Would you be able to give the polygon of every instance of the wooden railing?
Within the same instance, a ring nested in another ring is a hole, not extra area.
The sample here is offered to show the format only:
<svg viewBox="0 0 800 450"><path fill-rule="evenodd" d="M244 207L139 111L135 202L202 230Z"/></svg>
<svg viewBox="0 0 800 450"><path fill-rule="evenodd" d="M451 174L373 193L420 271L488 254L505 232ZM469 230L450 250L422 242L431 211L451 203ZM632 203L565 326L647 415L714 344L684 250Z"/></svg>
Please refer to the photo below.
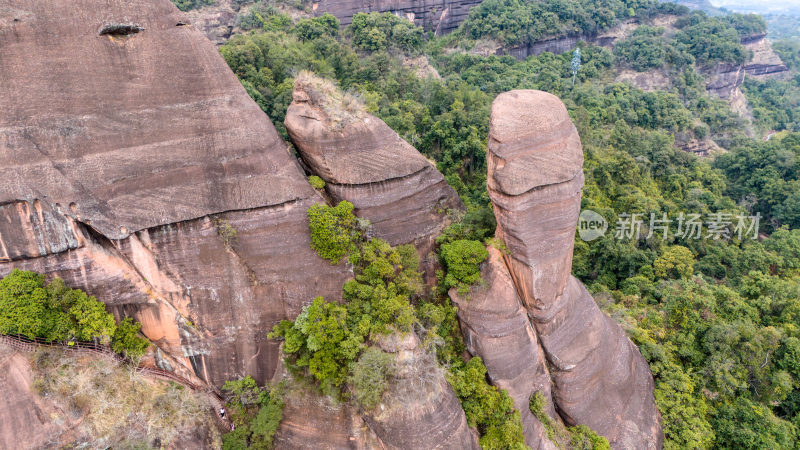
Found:
<svg viewBox="0 0 800 450"><path fill-rule="evenodd" d="M128 358L115 352L108 346L91 342L53 342L36 338L32 339L21 335L0 335L0 343L18 351L31 353L41 348L56 348L110 358L125 364L134 366L135 362ZM136 365L136 372L145 376L173 382L189 388L194 391L204 393L210 401L218 425L222 431L231 431L231 422L227 419L220 416L219 411L224 405L222 394L216 387L208 385L199 385L175 373L163 369Z"/></svg>

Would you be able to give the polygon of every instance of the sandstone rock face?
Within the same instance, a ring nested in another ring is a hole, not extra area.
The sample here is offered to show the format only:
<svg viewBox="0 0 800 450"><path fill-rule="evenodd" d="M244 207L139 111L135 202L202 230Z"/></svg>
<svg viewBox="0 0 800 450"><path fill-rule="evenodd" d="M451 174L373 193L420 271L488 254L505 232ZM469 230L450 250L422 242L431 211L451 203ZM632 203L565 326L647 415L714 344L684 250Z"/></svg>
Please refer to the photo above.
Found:
<svg viewBox="0 0 800 450"><path fill-rule="evenodd" d="M721 98L728 99L735 95L739 92L739 88L744 80L745 72L743 66L729 63L720 63L715 66L701 68L701 72L706 80L706 88L708 92L713 93Z"/></svg>
<svg viewBox="0 0 800 450"><path fill-rule="evenodd" d="M62 277L71 286L84 289L110 305L116 315L131 315L143 323L143 332L183 366L170 369L192 373L215 385L248 373L260 381L271 378L279 358L277 344L267 340L265 332L277 321L294 315L317 294L332 300L339 298L347 269L326 264L310 250L305 209L322 199L313 191L272 125L240 85L214 47L168 0L101 0L49 1L9 0L0 9L0 176L0 277L18 267Z"/></svg>
<svg viewBox="0 0 800 450"><path fill-rule="evenodd" d="M404 17L418 25L424 27L426 31L434 31L436 35L445 34L455 29L467 18L469 9L478 4L483 0L435 0L431 1L409 0L380 0L368 2L359 2L352 0L318 0L311 5L315 14L320 15L327 12L337 17L343 26L349 25L354 15L360 12L390 12L399 16Z"/></svg>
<svg viewBox="0 0 800 450"><path fill-rule="evenodd" d="M277 431L273 443L276 448L307 449L351 449L356 450L382 448L382 443L363 420L357 410L348 404L335 404L331 399L312 392L295 391L288 394L285 399L286 405L283 411L283 418Z"/></svg>
<svg viewBox="0 0 800 450"><path fill-rule="evenodd" d="M541 392L547 402L547 413L556 420L560 420L553 407L551 389L551 382L544 355L525 309L522 305L500 251L488 246L489 258L482 268L481 277L487 286L473 288L467 297L460 296L455 288L449 290L450 297L458 307L458 315L467 348L471 355L482 357L492 384L507 391L521 415L526 444L533 449L555 449L556 447L547 437L545 428L529 409L529 401L534 392Z"/></svg>
<svg viewBox="0 0 800 450"><path fill-rule="evenodd" d="M401 449L450 449L455 450L480 449L477 436L468 426L465 414L458 399L444 375L444 370L439 366L435 355L421 348L415 334L410 333L403 335L396 334L384 337L378 344L384 351L394 354L396 371L379 405L364 415L366 421L382 441L384 448Z"/></svg>
<svg viewBox="0 0 800 450"><path fill-rule="evenodd" d="M663 439L653 395L653 381L645 360L616 323L601 312L581 283L570 276L574 234L580 207L580 192L583 182L581 144L563 104L555 96L537 91L513 91L499 95L492 106L488 154L488 188L498 222L497 237L505 242L511 252L503 256L515 286L539 339L550 366L551 387L556 409L567 425L585 424L609 439L613 448L660 448Z"/></svg>
<svg viewBox="0 0 800 450"><path fill-rule="evenodd" d="M766 34L758 34L742 40L742 44L749 50L753 51L753 56L751 60L745 64L744 69L747 75L752 76L758 79L773 78L782 78L788 74L788 69L779 56L775 53L769 40L766 39Z"/></svg>
<svg viewBox="0 0 800 450"><path fill-rule="evenodd" d="M424 257L433 244L433 240L449 223L447 210L462 208L460 200L444 178L427 159L378 118L361 111L339 113L328 110L313 99L319 96L308 83L297 81L285 122L287 130L300 155L311 171L326 181L326 190L335 202L346 200L353 203L357 216L370 220L375 235L393 245L415 243ZM333 114L345 116L334 118Z"/></svg>

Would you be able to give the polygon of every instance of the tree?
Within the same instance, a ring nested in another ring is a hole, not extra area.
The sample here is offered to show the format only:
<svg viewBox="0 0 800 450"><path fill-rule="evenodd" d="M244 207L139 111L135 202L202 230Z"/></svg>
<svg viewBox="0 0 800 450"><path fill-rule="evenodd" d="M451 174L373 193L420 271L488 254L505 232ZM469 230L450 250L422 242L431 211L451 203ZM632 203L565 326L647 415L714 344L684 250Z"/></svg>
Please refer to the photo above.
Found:
<svg viewBox="0 0 800 450"><path fill-rule="evenodd" d="M485 247L481 242L472 240L457 240L441 246L441 253L447 272L444 281L445 288L457 287L460 294L465 295L470 287L481 280L480 265L488 256L488 252Z"/></svg>
<svg viewBox="0 0 800 450"><path fill-rule="evenodd" d="M126 317L123 321L119 323L113 336L112 341L112 349L116 352L125 355L131 359L135 360L143 356L150 345L149 340L138 336L142 326L139 322L134 322L132 318Z"/></svg>
<svg viewBox="0 0 800 450"><path fill-rule="evenodd" d="M688 248L678 245L672 245L653 263L653 268L656 276L663 278L689 278L693 275L694 256Z"/></svg>
<svg viewBox="0 0 800 450"><path fill-rule="evenodd" d="M76 326L73 331L73 334L77 339L86 341L94 339L98 339L104 344L110 341L116 330L116 325L113 316L106 312L104 303L97 301L96 297L90 297L83 292L78 290L71 290L75 297L69 310L69 313L74 319Z"/></svg>
<svg viewBox="0 0 800 450"><path fill-rule="evenodd" d="M573 76L572 82L573 88L575 84L575 79L577 74L581 67L581 55L580 48L576 48L573 54L572 60L570 65Z"/></svg>
<svg viewBox="0 0 800 450"><path fill-rule="evenodd" d="M356 362L349 380L352 387L355 399L364 409L368 410L374 408L379 403L388 384L388 378L394 373L394 356L393 356L375 347L371 347L362 353L361 357Z"/></svg>
<svg viewBox="0 0 800 450"><path fill-rule="evenodd" d="M356 220L352 212L354 207L351 202L343 201L334 207L321 204L312 205L307 212L311 237L311 247L323 258L329 260L331 264L336 264L347 254L355 251L355 243L361 235L356 228Z"/></svg>

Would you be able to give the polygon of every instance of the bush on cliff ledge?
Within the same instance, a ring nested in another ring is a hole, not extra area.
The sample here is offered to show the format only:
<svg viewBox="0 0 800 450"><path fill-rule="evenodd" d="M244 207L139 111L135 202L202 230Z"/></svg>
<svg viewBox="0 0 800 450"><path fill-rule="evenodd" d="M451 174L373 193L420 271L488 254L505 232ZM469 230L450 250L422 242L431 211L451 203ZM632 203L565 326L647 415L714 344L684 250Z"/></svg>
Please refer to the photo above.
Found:
<svg viewBox="0 0 800 450"><path fill-rule="evenodd" d="M343 200L335 207L319 204L312 205L307 212L311 236L311 247L321 257L328 260L335 265L347 254L355 251L355 241L360 238L360 233L356 228L357 223L355 217L352 213L353 209L352 203Z"/></svg>
<svg viewBox="0 0 800 450"><path fill-rule="evenodd" d="M458 288L459 294L463 295L467 293L470 286L474 285L481 280L480 269L480 265L488 256L488 252L485 247L481 242L473 240L457 240L441 246L441 255L447 270L444 280L444 284L447 289L454 287Z"/></svg>

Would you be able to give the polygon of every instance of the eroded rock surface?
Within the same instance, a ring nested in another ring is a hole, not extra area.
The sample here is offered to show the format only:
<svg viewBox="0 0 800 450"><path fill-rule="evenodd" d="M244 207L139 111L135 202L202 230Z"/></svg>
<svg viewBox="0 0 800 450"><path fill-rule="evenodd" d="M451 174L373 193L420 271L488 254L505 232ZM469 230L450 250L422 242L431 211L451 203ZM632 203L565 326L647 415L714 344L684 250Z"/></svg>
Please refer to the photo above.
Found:
<svg viewBox="0 0 800 450"><path fill-rule="evenodd" d="M386 448L399 449L448 449L457 450L480 449L477 436L468 426L465 414L455 393L445 378L444 371L439 365L435 355L423 349L414 333L398 334L384 336L378 344L385 351L394 354L396 371L378 406L365 413L364 417Z"/></svg>
<svg viewBox="0 0 800 450"><path fill-rule="evenodd" d="M312 9L314 13L320 15L327 12L337 17L343 26L349 25L354 15L360 12L389 12L406 18L427 31L433 31L437 35L445 34L457 28L467 17L470 7L480 4L482 0L437 0L429 1L407 0L379 0L368 2L360 2L353 0L319 0L312 3Z"/></svg>
<svg viewBox="0 0 800 450"><path fill-rule="evenodd" d="M601 311L580 282L570 276L574 234L580 207L580 192L583 182L581 145L576 131L563 104L555 96L539 91L512 91L499 95L492 105L488 155L488 188L498 222L497 237L503 240L511 251L503 256L515 286L535 329L549 364L556 410L568 425L585 424L609 439L614 448L660 448L663 439L653 395L653 380L646 362L618 325Z"/></svg>
<svg viewBox="0 0 800 450"><path fill-rule="evenodd" d="M370 220L375 235L393 245L413 243L419 248L423 259L432 246L434 238L449 224L448 210L463 208L456 194L433 165L421 154L382 121L352 105L350 111L337 111L347 105L327 107L316 100L320 95L310 81L297 80L293 94L293 101L288 110L285 122L288 133L301 156L312 172L326 181L326 190L335 202L346 200L353 203L357 216Z"/></svg>
<svg viewBox="0 0 800 450"><path fill-rule="evenodd" d="M449 293L450 297L458 307L458 316L468 351L474 356L481 356L492 384L507 391L521 415L526 444L534 449L556 449L555 445L547 438L546 429L529 409L530 397L540 391L547 403L547 413L556 420L560 420L554 409L551 399L551 382L544 355L525 309L522 305L500 251L493 247L487 247L489 258L482 268L481 277L486 285L473 288L466 296L459 295L456 288L452 288Z"/></svg>
<svg viewBox="0 0 800 450"><path fill-rule="evenodd" d="M61 277L72 287L81 288L109 304L116 315L130 315L143 323L143 332L182 366L170 370L191 372L215 385L248 373L261 382L272 376L278 361L278 344L268 341L265 332L281 319L293 317L318 294L335 301L348 274L345 268L324 263L309 247L306 208L323 199L313 191L269 120L247 94L214 47L168 0L103 0L51 1L9 0L0 9L0 176L0 277L18 267Z"/></svg>

